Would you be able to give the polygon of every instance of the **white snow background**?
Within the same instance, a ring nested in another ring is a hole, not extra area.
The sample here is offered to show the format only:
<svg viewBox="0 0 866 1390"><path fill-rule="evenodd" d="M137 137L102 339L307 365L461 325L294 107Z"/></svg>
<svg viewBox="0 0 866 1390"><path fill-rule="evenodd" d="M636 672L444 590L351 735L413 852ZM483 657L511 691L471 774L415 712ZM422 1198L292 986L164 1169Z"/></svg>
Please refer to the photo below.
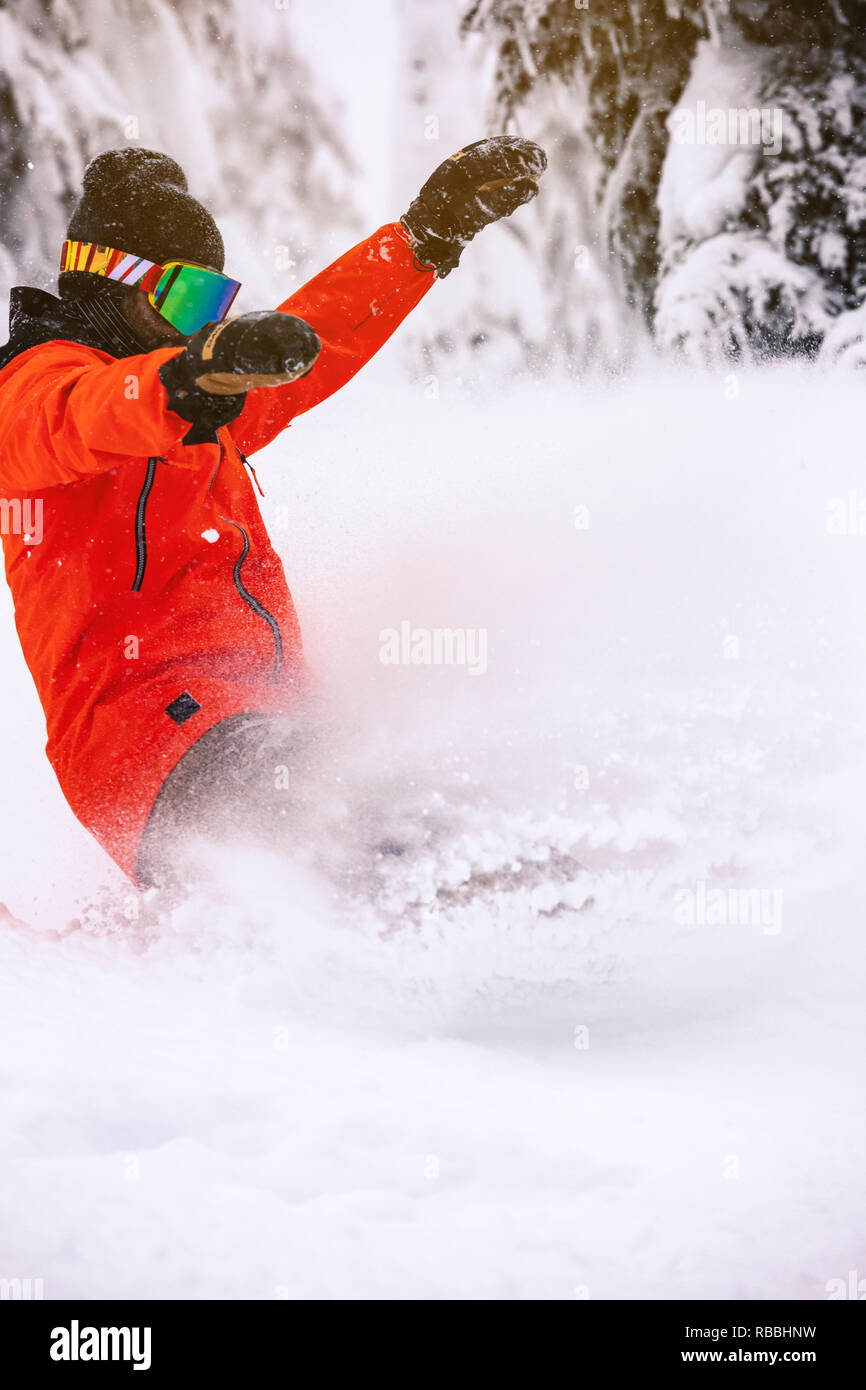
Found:
<svg viewBox="0 0 866 1390"><path fill-rule="evenodd" d="M863 407L852 382L789 368L734 377L663 374L604 389L556 383L471 394L398 382L384 357L334 400L299 421L256 462L327 708L328 749L319 777L324 822L313 861L234 851L214 856L212 887L166 916L133 892L66 810L41 751L42 721L3 597L7 794L2 803L3 900L21 923L0 925L0 1275L44 1279L46 1297L411 1298L824 1297L827 1280L866 1270L863 1183L863 857L866 534L833 532L836 502L861 506ZM488 629L489 672L381 665L378 633L407 619L415 625ZM678 890L760 888L782 906L770 924L686 926L675 919Z"/></svg>

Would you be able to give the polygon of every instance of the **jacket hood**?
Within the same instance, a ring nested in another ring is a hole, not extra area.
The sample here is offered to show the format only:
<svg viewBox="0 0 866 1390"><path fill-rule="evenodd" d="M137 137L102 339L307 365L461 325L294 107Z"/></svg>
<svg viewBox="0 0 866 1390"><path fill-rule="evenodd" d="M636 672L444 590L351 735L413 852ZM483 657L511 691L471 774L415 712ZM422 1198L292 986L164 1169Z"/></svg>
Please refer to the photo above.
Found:
<svg viewBox="0 0 866 1390"><path fill-rule="evenodd" d="M147 351L112 301L96 295L72 299L63 299L35 287L20 286L12 289L10 295L9 340L0 350L0 369L29 348L46 342L62 340L80 343L117 357L131 356Z"/></svg>

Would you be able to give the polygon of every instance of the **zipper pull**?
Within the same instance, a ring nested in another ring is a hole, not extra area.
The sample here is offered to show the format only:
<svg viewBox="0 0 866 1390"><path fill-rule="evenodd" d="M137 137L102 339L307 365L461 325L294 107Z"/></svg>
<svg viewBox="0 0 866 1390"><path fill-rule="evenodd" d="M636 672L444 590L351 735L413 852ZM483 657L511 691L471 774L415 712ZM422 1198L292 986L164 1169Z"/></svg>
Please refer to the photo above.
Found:
<svg viewBox="0 0 866 1390"><path fill-rule="evenodd" d="M256 488L263 499L265 495L257 477L255 470L252 465L243 453L238 448L237 452L244 465L248 468L253 478Z"/></svg>

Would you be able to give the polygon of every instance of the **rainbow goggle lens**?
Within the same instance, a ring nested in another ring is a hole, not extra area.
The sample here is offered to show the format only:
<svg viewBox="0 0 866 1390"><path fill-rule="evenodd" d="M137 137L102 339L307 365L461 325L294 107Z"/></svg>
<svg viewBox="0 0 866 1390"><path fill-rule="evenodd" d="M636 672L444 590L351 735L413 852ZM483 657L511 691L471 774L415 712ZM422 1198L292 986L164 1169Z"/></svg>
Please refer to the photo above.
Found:
<svg viewBox="0 0 866 1390"><path fill-rule="evenodd" d="M225 318L241 286L239 282L206 267L183 261L171 261L162 265L96 243L68 240L62 246L60 272L83 271L135 287L145 293L153 307L184 336L191 336L209 322L220 322Z"/></svg>

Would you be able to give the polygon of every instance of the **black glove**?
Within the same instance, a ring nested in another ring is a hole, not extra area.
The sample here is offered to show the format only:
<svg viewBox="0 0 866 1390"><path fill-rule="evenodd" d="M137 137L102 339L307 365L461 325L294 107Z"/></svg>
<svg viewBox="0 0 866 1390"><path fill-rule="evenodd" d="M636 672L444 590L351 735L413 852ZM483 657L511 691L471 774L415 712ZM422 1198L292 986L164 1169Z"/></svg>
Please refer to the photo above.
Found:
<svg viewBox="0 0 866 1390"><path fill-rule="evenodd" d="M301 319L274 310L250 313L207 325L190 339L184 350L159 367L159 376L167 391L169 408L194 425L184 438L184 445L217 442L216 430L234 420L242 412L247 390L282 385L310 372L322 345L312 327Z"/></svg>
<svg viewBox="0 0 866 1390"><path fill-rule="evenodd" d="M494 136L476 142L459 151L438 167L427 181L401 221L409 232L419 259L433 266L441 279L457 266L464 246L486 225L510 214L537 195L537 180L547 167L547 159L543 150L532 141L506 136Z"/></svg>

